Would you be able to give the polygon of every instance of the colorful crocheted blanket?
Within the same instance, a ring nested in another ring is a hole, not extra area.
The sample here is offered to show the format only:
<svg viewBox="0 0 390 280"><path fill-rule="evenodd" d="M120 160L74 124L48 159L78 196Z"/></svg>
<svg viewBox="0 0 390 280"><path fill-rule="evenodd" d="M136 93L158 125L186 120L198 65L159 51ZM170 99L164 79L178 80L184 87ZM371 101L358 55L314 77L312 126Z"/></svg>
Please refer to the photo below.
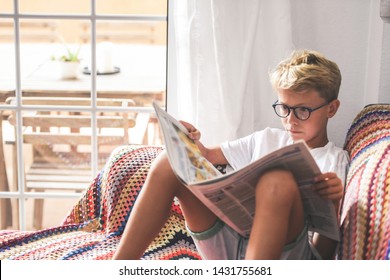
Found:
<svg viewBox="0 0 390 280"><path fill-rule="evenodd" d="M390 259L390 104L376 104L367 106L357 115L347 134L345 148L350 154L351 162L347 177L346 192L341 217L342 225L341 229L342 235L338 259Z"/></svg>
<svg viewBox="0 0 390 280"><path fill-rule="evenodd" d="M94 180L79 201L73 208L60 226L38 231L0 231L0 259L36 260L45 259L60 259L64 260L77 259L90 260L111 259L116 249L130 213L146 178L151 162L161 151L162 147L145 147L139 148L128 146L118 148L111 156L105 167ZM174 201L168 220L160 233L144 254L143 259L200 259L192 240L186 231L181 210L178 203Z"/></svg>

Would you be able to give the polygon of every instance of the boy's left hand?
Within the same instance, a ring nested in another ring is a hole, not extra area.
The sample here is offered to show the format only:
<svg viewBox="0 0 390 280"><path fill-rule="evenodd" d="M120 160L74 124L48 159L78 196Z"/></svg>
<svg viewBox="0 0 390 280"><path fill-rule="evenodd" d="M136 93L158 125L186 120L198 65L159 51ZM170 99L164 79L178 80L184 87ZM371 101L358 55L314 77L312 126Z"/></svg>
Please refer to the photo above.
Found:
<svg viewBox="0 0 390 280"><path fill-rule="evenodd" d="M315 183L313 186L313 188L321 197L326 198L332 200L335 205L339 204L343 196L344 192L344 188L341 180L337 175L336 173L332 172L326 172L328 173L323 173L316 176L315 179Z"/></svg>

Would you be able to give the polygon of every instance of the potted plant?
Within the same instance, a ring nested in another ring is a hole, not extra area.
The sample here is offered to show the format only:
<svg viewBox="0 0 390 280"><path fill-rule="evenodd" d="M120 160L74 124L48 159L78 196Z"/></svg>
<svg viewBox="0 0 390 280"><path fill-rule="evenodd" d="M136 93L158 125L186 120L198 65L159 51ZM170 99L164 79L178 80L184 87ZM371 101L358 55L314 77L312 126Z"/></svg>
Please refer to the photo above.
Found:
<svg viewBox="0 0 390 280"><path fill-rule="evenodd" d="M65 45L66 50L66 54L63 55L58 58L53 57L52 59L60 62L60 75L62 79L76 79L77 77L78 70L80 66L80 63L81 59L79 58L79 54L81 46L78 47L76 51L72 51L69 47Z"/></svg>

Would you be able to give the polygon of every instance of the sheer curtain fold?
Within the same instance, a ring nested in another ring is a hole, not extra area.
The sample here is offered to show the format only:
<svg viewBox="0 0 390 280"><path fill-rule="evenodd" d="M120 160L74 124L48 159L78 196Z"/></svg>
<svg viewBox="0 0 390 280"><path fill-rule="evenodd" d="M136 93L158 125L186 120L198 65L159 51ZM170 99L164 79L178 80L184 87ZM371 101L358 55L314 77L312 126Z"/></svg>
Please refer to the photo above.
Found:
<svg viewBox="0 0 390 280"><path fill-rule="evenodd" d="M169 62L175 66L172 74L168 73L168 111L177 117L191 122L201 130L203 143L210 145L244 136L254 131L268 126L281 127L280 120L274 115L271 105L276 99L276 95L271 88L268 73L279 61L287 57L294 48L301 48L317 50L338 63L342 72L343 80L339 95L342 105L338 113L329 123L329 138L341 147L344 143L346 132L354 117L366 104L378 102L390 102L389 87L389 66L390 25L383 22L380 17L380 1L296 0L170 0L171 10L174 14L170 19L172 25L174 38L167 38L171 44ZM170 85L169 77L176 77Z"/></svg>
<svg viewBox="0 0 390 280"><path fill-rule="evenodd" d="M285 57L292 49L290 13L290 2L286 0L269 1L249 0L244 1L230 0L171 0L174 13L173 17L175 37L176 77L176 91L168 93L171 99L175 99L175 104L168 104L168 110L181 119L190 121L202 131L202 139L205 144L211 145L244 136L273 122L279 126L279 120L275 120L270 104L275 100L276 96L272 91L268 78L268 72L280 59Z"/></svg>

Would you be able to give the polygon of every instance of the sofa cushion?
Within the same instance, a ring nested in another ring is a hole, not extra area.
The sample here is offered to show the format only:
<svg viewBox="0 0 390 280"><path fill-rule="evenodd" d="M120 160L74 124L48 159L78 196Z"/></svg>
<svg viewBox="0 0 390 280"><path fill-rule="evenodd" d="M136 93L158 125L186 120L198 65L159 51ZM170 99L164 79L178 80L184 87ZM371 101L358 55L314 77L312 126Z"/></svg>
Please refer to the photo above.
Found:
<svg viewBox="0 0 390 280"><path fill-rule="evenodd" d="M341 241L338 254L338 259L390 259L390 253L390 104L373 104L365 107L355 118L347 134L345 145L351 159L346 185L346 191L341 213Z"/></svg>

